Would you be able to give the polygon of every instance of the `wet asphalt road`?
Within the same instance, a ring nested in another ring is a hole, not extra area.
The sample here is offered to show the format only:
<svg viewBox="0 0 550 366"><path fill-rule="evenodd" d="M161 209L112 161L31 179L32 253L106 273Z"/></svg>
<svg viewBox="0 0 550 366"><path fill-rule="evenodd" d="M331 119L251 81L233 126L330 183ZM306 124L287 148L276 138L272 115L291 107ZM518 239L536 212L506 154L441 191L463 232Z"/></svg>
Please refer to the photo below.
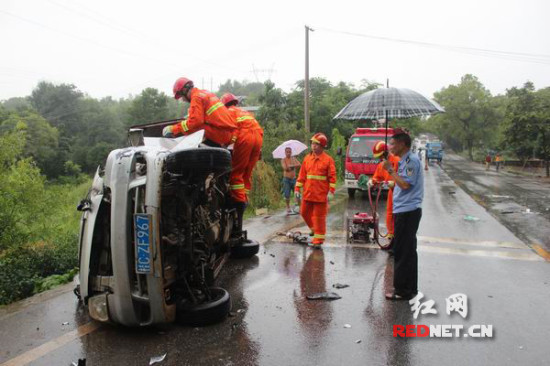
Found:
<svg viewBox="0 0 550 366"><path fill-rule="evenodd" d="M453 154L447 154L444 164L444 169L459 186L468 192L471 196L517 236L529 245L535 247L540 246L550 252L550 181L531 177L520 176L501 170L497 173L493 165L488 172L483 165L470 162L465 159Z"/></svg>
<svg viewBox="0 0 550 366"><path fill-rule="evenodd" d="M69 365L80 358L86 358L88 365L148 365L150 357L168 354L162 365L498 365L506 364L539 365L548 363L548 328L550 324L550 264L522 241L454 183L440 167L433 165L426 175L425 184L426 195L419 235L419 288L426 298L434 300L438 315L421 315L414 320L409 304L388 302L383 297L392 285L392 259L372 244L345 244L345 216L368 209L368 200L360 195L348 202L341 192L339 202L331 207L327 243L322 251L291 243L272 233L294 226L305 231L298 217L273 216L269 218L257 218L247 223L252 235L263 242L259 255L251 260L230 261L219 279L219 285L226 288L232 296L234 316L217 325L203 328L194 328L172 325L142 329L131 329L92 322L78 306L70 285L0 310L0 364ZM435 324L493 325L493 338L394 338L391 331L394 324ZM457 313L445 314L445 299L456 292L468 295L469 313L465 320ZM336 292L343 298L331 302L306 300L306 295L327 290ZM345 289L332 289L334 283L349 284ZM466 220L465 215L474 216L477 220Z"/></svg>

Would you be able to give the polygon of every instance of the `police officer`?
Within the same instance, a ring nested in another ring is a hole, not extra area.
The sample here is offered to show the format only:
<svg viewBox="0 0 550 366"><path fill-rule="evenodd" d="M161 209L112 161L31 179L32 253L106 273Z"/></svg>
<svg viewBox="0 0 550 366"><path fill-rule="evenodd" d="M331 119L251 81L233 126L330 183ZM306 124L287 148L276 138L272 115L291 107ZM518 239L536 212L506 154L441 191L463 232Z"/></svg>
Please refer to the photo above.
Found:
<svg viewBox="0 0 550 366"><path fill-rule="evenodd" d="M421 207L423 199L423 177L420 159L410 151L411 145L411 137L403 131L399 130L390 140L390 152L400 157L397 172L389 161L384 161L384 167L395 181L395 187L393 193L394 235L394 291L386 294L386 300L409 300L418 294L418 279L417 239L416 235L422 214Z"/></svg>

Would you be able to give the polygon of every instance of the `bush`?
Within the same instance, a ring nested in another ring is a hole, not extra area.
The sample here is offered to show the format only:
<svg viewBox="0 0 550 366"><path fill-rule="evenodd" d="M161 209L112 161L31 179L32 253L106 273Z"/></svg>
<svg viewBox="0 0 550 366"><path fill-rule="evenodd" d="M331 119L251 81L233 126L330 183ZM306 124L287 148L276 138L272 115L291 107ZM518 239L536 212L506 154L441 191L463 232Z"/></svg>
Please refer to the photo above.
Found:
<svg viewBox="0 0 550 366"><path fill-rule="evenodd" d="M280 183L281 179L277 175L272 166L263 161L259 161L254 169L252 178L253 184L249 197L251 208L264 208L262 207L276 208L280 207L281 201L281 187Z"/></svg>

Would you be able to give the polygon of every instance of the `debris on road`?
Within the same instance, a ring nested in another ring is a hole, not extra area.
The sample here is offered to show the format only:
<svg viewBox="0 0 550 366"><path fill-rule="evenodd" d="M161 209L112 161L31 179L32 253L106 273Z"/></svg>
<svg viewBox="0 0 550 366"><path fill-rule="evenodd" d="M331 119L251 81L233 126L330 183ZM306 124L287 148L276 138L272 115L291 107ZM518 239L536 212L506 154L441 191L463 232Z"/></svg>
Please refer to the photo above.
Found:
<svg viewBox="0 0 550 366"><path fill-rule="evenodd" d="M448 194L451 195L456 194L456 191L449 191Z"/></svg>
<svg viewBox="0 0 550 366"><path fill-rule="evenodd" d="M515 211L501 211L501 214L511 214L515 213Z"/></svg>
<svg viewBox="0 0 550 366"><path fill-rule="evenodd" d="M492 195L488 195L488 197L493 198L503 198L507 199L511 198L511 196L505 195L498 195L490 194Z"/></svg>
<svg viewBox="0 0 550 366"><path fill-rule="evenodd" d="M330 263L332 265L336 264L331 260Z"/></svg>
<svg viewBox="0 0 550 366"><path fill-rule="evenodd" d="M293 240L294 243L303 244L307 244L308 242L308 236L303 234L299 231L291 232L293 231L291 231L285 232L277 232L277 235L286 237Z"/></svg>
<svg viewBox="0 0 550 366"><path fill-rule="evenodd" d="M154 365L152 364L163 362L167 354L166 353L163 355L159 356L151 357L149 364L150 365Z"/></svg>
<svg viewBox="0 0 550 366"><path fill-rule="evenodd" d="M341 299L341 296L333 292L325 292L321 293L316 293L309 295L306 296L307 299L312 300L334 300Z"/></svg>
<svg viewBox="0 0 550 366"><path fill-rule="evenodd" d="M275 258L275 255L271 253L270 256L274 258Z"/></svg>
<svg viewBox="0 0 550 366"><path fill-rule="evenodd" d="M69 324L68 320L67 322L63 322L62 324L63 326L68 325L69 325Z"/></svg>
<svg viewBox="0 0 550 366"><path fill-rule="evenodd" d="M74 366L86 366L86 360L85 358L83 359L78 359L78 361L76 362L72 362L71 365Z"/></svg>
<svg viewBox="0 0 550 366"><path fill-rule="evenodd" d="M347 329L351 328L351 325L350 324L344 324L344 328L349 328Z"/></svg>
<svg viewBox="0 0 550 366"><path fill-rule="evenodd" d="M360 339L358 339L354 342L357 344L361 343L363 341Z"/></svg>
<svg viewBox="0 0 550 366"><path fill-rule="evenodd" d="M334 283L332 287L337 289L341 289L349 287L350 286L346 284L336 283L335 285Z"/></svg>
<svg viewBox="0 0 550 366"><path fill-rule="evenodd" d="M469 215L465 215L464 218L465 221L469 221L473 222L481 220L477 217Z"/></svg>

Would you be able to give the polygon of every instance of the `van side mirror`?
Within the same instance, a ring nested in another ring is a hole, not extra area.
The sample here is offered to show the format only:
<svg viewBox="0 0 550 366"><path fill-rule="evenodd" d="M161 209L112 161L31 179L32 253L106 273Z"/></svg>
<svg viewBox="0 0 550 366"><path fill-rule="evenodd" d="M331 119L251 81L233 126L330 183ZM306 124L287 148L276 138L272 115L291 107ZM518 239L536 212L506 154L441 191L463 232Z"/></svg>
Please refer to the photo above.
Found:
<svg viewBox="0 0 550 366"><path fill-rule="evenodd" d="M340 156L341 156L343 151L342 147L338 147L337 150L337 155Z"/></svg>
<svg viewBox="0 0 550 366"><path fill-rule="evenodd" d="M144 130L135 128L136 129L130 129L128 132L128 142L130 146L143 146L144 144Z"/></svg>

